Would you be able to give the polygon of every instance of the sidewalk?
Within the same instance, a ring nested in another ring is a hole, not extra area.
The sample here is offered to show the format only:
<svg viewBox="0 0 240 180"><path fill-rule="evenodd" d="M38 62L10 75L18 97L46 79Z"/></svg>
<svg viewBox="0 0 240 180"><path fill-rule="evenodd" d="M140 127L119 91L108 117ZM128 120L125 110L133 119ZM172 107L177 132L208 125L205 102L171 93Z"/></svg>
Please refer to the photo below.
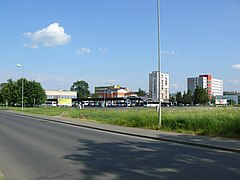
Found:
<svg viewBox="0 0 240 180"><path fill-rule="evenodd" d="M231 139L216 137L212 137L192 135L179 133L167 132L156 130L149 130L137 128L125 127L113 125L97 123L85 120L65 118L61 117L53 117L31 114L27 114L19 112L5 111L6 112L14 114L27 116L33 118L38 118L49 121L54 122L77 126L87 128L105 131L108 132L117 133L127 135L157 140L176 143L181 144L194 146L199 147L212 149L233 152L240 153L240 140Z"/></svg>

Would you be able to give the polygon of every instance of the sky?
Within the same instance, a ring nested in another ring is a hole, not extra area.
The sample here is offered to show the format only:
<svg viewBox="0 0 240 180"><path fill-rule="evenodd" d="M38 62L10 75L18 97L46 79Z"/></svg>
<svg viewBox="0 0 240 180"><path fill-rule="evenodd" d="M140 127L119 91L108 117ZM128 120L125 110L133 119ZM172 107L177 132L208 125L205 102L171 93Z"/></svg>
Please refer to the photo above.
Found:
<svg viewBox="0 0 240 180"><path fill-rule="evenodd" d="M69 90L73 82L84 80L89 84L89 91L94 92L94 86L119 85L136 91L140 88L148 92L148 77L151 72L157 70L158 60L158 33L157 0L20 0L0 0L0 21L1 25L0 36L0 82L5 82L9 79L17 80L23 76L29 80L34 80L41 83L44 89L53 90L60 89ZM160 0L160 25L161 72L168 73L170 77L170 92L185 91L187 87L186 85L187 77L195 77L201 74L210 74L216 79L223 79L224 91L240 91L240 0ZM20 64L24 66L19 68L15 65Z"/></svg>

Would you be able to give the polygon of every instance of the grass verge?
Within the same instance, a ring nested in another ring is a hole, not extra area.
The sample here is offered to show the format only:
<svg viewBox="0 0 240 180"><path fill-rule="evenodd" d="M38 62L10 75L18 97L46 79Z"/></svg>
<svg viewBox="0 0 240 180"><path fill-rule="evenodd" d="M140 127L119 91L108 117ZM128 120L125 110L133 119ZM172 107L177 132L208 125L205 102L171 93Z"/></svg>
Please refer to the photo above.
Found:
<svg viewBox="0 0 240 180"><path fill-rule="evenodd" d="M181 132L201 135L216 136L226 137L233 138L240 138L240 108L232 107L219 107L203 108L199 107L195 108L167 108L162 110L162 125L160 128L158 125L158 112L154 109L143 108L115 109L106 108L104 109L95 109L87 108L83 109L67 108L58 108L25 108L24 111L26 112L45 115L52 116L61 116L73 118L92 120L99 122L123 126L135 127L151 129L159 129L167 131ZM20 110L19 108L14 110Z"/></svg>

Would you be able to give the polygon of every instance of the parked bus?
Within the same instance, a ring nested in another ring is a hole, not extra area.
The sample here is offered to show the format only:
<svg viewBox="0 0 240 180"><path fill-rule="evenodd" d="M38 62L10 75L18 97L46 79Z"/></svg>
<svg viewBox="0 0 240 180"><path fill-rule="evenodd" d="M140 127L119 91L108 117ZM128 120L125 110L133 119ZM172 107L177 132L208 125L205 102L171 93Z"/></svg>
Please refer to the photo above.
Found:
<svg viewBox="0 0 240 180"><path fill-rule="evenodd" d="M144 107L154 107L155 108L159 106L159 102L155 101L144 101ZM161 102L161 106L172 106L172 103L170 102Z"/></svg>

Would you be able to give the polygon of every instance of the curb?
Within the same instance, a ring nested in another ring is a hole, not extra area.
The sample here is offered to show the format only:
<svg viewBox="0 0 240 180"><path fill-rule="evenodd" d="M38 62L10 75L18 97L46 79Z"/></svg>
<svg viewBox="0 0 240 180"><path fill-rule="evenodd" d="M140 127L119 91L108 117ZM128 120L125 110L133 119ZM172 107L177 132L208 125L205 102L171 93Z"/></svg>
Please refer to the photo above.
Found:
<svg viewBox="0 0 240 180"><path fill-rule="evenodd" d="M194 142L190 142L186 141L173 139L169 138L156 137L139 134L137 134L126 132L114 130L111 130L103 128L96 127L85 125L78 124L69 122L65 122L58 120L51 119L51 117L39 117L31 115L19 113L11 112L8 111L7 113L14 114L20 116L30 117L36 119L40 119L61 124L64 124L74 126L91 129L96 130L113 133L118 134L126 135L130 136L143 138L161 141L168 142L185 145L198 147L208 149L219 150L229 152L240 153L240 149L227 147L220 146L207 144L198 143Z"/></svg>

